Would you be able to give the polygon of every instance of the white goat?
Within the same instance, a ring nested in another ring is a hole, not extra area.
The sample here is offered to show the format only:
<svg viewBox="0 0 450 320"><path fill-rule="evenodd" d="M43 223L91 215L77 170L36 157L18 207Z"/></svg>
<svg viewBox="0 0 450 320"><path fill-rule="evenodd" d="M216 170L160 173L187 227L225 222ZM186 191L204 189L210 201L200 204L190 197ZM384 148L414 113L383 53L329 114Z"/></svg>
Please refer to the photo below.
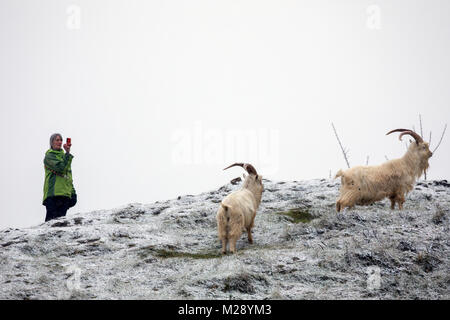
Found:
<svg viewBox="0 0 450 320"><path fill-rule="evenodd" d="M216 217L218 229L218 234L219 238L222 242L222 253L226 254L228 242L229 244L229 249L232 253L236 253L236 242L242 234L243 229L246 229L249 243L253 243L251 229L253 228L255 216L261 200L263 189L262 176L257 174L256 169L250 164L236 163L224 169L225 170L234 166L241 166L250 174L246 176L241 189L230 194L223 199L217 213Z"/></svg>
<svg viewBox="0 0 450 320"><path fill-rule="evenodd" d="M336 203L336 209L338 213L346 207L352 207L355 205L367 205L388 197L391 202L391 209L395 208L397 202L401 211L402 209L406 194L413 189L415 182L429 166L428 159L433 155L429 148L429 144L422 139L418 134L411 130L405 129L396 129L386 133L388 135L394 132L402 132L399 137L401 142L403 135L410 135L415 139L415 143L411 143L405 155L401 158L388 161L378 166L357 166L344 171L340 170L334 178L341 177L341 184L340 197Z"/></svg>

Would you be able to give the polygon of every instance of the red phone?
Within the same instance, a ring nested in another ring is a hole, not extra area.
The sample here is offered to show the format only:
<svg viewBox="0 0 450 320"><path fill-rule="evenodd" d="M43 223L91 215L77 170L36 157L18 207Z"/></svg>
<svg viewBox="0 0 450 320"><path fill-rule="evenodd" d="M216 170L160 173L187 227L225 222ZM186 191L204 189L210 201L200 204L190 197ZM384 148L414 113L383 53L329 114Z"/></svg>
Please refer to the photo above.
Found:
<svg viewBox="0 0 450 320"><path fill-rule="evenodd" d="M71 143L71 138L67 138L67 143L66 141L67 145L69 145L70 147Z"/></svg>

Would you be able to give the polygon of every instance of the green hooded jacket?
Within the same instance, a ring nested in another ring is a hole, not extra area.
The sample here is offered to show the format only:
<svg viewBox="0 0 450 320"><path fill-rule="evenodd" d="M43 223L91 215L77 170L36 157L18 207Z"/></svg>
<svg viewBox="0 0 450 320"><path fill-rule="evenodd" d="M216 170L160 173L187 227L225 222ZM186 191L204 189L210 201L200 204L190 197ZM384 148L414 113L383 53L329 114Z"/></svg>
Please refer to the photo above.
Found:
<svg viewBox="0 0 450 320"><path fill-rule="evenodd" d="M62 150L49 149L46 153L44 160L45 175L44 190L43 203L48 197L55 196L65 196L70 197L76 193L73 185L71 165L73 156L69 153L66 153Z"/></svg>

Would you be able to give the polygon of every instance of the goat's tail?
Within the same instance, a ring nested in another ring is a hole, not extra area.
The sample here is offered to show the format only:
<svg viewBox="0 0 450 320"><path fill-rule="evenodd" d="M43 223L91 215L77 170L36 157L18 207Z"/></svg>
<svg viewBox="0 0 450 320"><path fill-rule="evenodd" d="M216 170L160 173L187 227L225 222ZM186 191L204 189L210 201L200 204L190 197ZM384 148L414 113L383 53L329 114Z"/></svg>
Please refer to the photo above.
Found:
<svg viewBox="0 0 450 320"><path fill-rule="evenodd" d="M229 239L230 225L230 211L231 207L222 203L221 202L221 206L224 211L225 225L225 235L226 239Z"/></svg>
<svg viewBox="0 0 450 320"><path fill-rule="evenodd" d="M231 228L231 206L221 203L217 217L218 219L218 226L219 238L222 239L229 239Z"/></svg>

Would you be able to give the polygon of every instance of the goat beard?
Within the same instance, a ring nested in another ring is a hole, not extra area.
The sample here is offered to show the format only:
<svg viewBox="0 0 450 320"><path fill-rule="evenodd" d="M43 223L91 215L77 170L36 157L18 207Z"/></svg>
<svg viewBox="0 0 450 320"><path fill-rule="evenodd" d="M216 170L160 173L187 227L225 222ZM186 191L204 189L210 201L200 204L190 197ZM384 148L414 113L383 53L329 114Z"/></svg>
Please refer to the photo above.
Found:
<svg viewBox="0 0 450 320"><path fill-rule="evenodd" d="M429 165L428 160L424 160L424 161L425 162L421 163L421 167L420 176L418 177L419 179L422 174L425 175L426 175L427 169L428 171Z"/></svg>

